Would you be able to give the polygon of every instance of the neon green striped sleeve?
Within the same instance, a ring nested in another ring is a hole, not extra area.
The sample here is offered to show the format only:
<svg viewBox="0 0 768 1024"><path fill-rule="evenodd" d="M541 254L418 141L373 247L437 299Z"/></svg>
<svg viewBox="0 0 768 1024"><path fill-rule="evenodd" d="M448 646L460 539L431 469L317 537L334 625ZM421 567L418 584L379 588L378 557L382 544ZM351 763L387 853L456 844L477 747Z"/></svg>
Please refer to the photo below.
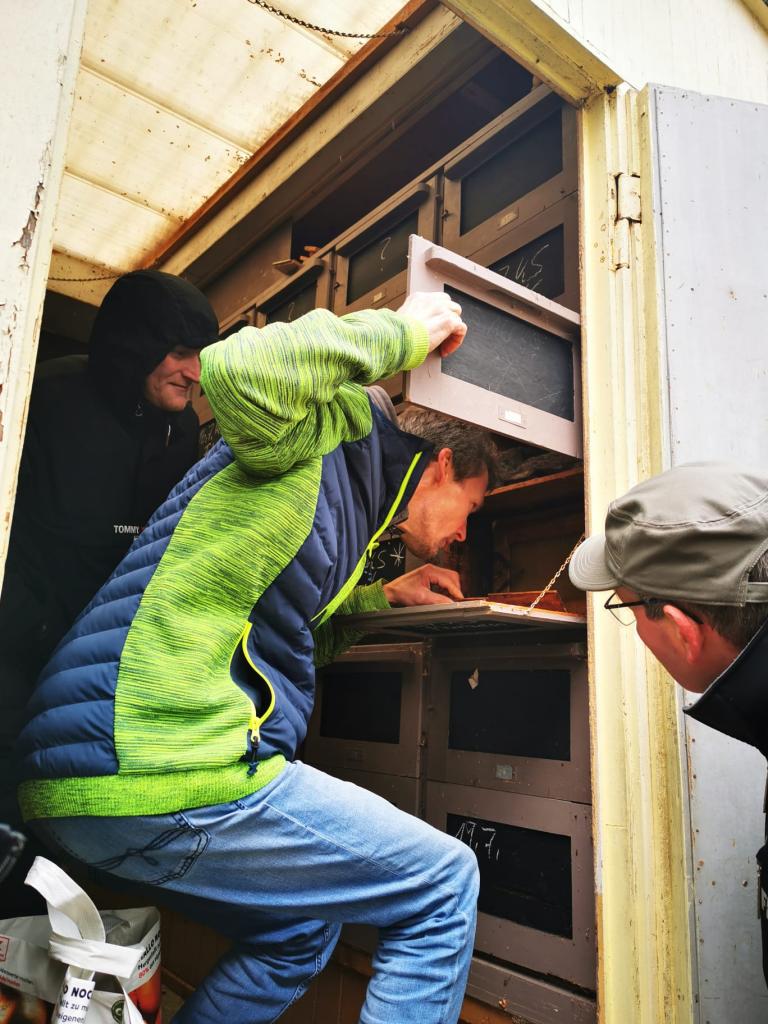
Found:
<svg viewBox="0 0 768 1024"><path fill-rule="evenodd" d="M237 460L251 473L261 476L276 476L300 461L332 451L340 442L359 439L370 430L371 416L367 398L361 386L421 364L429 349L426 328L420 323L387 310L358 312L339 318L325 310L316 310L290 324L276 323L261 329L249 327L201 351L202 383L222 434L232 448Z"/></svg>
<svg viewBox="0 0 768 1024"><path fill-rule="evenodd" d="M361 639L365 633L341 627L337 621L340 616L385 609L390 607L383 591L383 581L379 580L372 584L356 587L328 621L313 631L315 645L314 660L316 666L321 667L331 662L336 656Z"/></svg>

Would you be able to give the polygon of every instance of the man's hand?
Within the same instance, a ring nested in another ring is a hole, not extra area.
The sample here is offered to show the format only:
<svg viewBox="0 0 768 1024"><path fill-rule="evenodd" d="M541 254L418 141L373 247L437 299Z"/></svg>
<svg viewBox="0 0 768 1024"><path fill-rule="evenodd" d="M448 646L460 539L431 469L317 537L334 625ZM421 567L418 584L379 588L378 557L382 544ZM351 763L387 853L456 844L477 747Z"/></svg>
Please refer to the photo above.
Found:
<svg viewBox="0 0 768 1024"><path fill-rule="evenodd" d="M426 328L429 336L429 352L439 348L439 355L443 357L451 354L461 345L468 329L461 318L461 307L445 292L417 292L408 296L398 312L422 322Z"/></svg>
<svg viewBox="0 0 768 1024"><path fill-rule="evenodd" d="M462 600L464 596L459 585L459 576L455 571L428 564L426 564L383 585L383 592L390 605L398 606L428 605L453 603L454 600ZM451 596L431 590L433 584Z"/></svg>

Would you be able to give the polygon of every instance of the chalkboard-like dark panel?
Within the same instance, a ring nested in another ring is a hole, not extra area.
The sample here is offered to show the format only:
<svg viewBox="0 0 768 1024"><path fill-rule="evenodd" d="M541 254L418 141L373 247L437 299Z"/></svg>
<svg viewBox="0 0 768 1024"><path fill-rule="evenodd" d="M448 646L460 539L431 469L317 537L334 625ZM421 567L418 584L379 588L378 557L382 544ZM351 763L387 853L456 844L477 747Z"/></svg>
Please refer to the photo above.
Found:
<svg viewBox="0 0 768 1024"><path fill-rule="evenodd" d="M539 327L451 287L450 293L462 306L462 317L468 328L466 340L457 351L441 363L442 373L570 421L574 420L574 385L573 352L571 343Z"/></svg>
<svg viewBox="0 0 768 1024"><path fill-rule="evenodd" d="M407 268L408 240L410 235L418 232L419 211L417 210L349 257L347 293L346 301L349 305L361 296L383 284Z"/></svg>
<svg viewBox="0 0 768 1024"><path fill-rule="evenodd" d="M361 578L361 584L366 585L379 580L391 581L404 573L406 553L405 545L402 540L394 538L380 543L367 562Z"/></svg>
<svg viewBox="0 0 768 1024"><path fill-rule="evenodd" d="M447 814L446 831L470 847L476 853L480 874L479 911L554 935L572 938L573 921L571 871L571 841L569 836L533 830L456 814Z"/></svg>
<svg viewBox="0 0 768 1024"><path fill-rule="evenodd" d="M449 729L449 749L566 761L570 760L570 673L564 669L518 669L500 670L478 669L469 666L451 673Z"/></svg>
<svg viewBox="0 0 768 1024"><path fill-rule="evenodd" d="M558 111L504 148L463 179L461 198L461 233L465 234L501 210L512 204L563 170L562 136L562 114Z"/></svg>
<svg viewBox="0 0 768 1024"><path fill-rule="evenodd" d="M322 700L320 724L320 735L329 738L397 744L400 739L400 721L402 674L397 671L378 671L371 665L361 665L353 671L326 669L322 675Z"/></svg>
<svg viewBox="0 0 768 1024"><path fill-rule="evenodd" d="M316 308L316 298L317 286L315 281L311 284L295 293L289 298L269 310L266 314L266 323L283 322L290 323Z"/></svg>
<svg viewBox="0 0 768 1024"><path fill-rule="evenodd" d="M552 299L558 298L565 291L565 272L564 227L559 226L515 250L503 258L490 265L489 269L521 285Z"/></svg>

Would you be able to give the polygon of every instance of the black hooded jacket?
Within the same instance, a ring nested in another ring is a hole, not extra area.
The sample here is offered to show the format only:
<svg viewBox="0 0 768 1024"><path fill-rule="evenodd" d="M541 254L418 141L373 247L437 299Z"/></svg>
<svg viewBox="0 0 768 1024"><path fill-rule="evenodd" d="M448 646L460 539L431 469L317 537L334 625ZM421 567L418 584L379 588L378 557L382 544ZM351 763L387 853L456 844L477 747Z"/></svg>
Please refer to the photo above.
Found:
<svg viewBox="0 0 768 1024"><path fill-rule="evenodd" d="M696 703L685 711L688 716L725 734L755 747L768 759L768 685L766 679L768 672L768 622L766 622L735 659L709 687Z"/></svg>
<svg viewBox="0 0 768 1024"><path fill-rule="evenodd" d="M91 334L88 357L66 357L41 364L33 386L0 607L0 821L21 827L10 766L11 752L34 681L56 644L119 562L152 513L197 458L198 420L190 405L182 413L168 414L142 400L144 380L176 345L197 349L217 339L218 323L209 302L197 288L175 276L153 271L140 271L120 277L104 299ZM0 887L0 916L45 913L45 902L22 882L36 852L51 855L29 836L26 851Z"/></svg>
<svg viewBox="0 0 768 1024"><path fill-rule="evenodd" d="M41 364L33 389L18 486L5 579L0 602L0 670L34 678L65 631L116 566L154 510L197 459L198 420L190 405L181 413L166 413L143 400L144 379L176 345L199 349L217 339L218 323L209 302L195 286L177 277L155 271L139 271L120 277L105 298L93 326L88 357L68 357Z"/></svg>

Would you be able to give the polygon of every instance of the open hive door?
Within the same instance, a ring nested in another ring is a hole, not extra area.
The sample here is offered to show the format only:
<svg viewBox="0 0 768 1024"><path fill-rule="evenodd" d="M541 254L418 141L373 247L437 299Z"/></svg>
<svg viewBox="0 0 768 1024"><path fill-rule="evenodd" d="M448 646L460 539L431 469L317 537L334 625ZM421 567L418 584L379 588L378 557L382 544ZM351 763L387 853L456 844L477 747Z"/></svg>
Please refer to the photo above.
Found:
<svg viewBox="0 0 768 1024"><path fill-rule="evenodd" d="M662 392L666 393L666 464L719 460L765 468L768 463L768 259L768 106L650 85L640 94L639 111L646 121L642 195L647 300L655 303L661 354ZM762 975L754 854L761 845L765 762L757 751L686 718L683 725L688 777L694 926L694 984L699 990L700 1020L729 1024L768 1018L768 997Z"/></svg>

